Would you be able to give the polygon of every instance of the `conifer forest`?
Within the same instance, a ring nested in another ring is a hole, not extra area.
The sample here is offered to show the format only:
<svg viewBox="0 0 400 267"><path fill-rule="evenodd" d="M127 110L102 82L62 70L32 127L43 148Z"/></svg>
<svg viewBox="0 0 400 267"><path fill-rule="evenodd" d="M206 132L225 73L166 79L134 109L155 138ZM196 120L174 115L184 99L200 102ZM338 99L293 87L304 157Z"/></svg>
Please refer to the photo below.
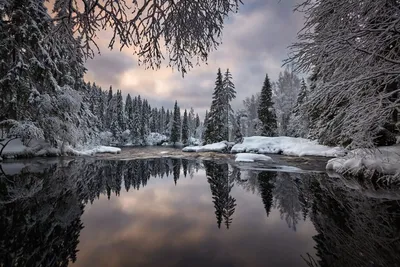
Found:
<svg viewBox="0 0 400 267"><path fill-rule="evenodd" d="M400 0L6 0L0 0L0 267L170 266L329 267L400 267Z"/></svg>

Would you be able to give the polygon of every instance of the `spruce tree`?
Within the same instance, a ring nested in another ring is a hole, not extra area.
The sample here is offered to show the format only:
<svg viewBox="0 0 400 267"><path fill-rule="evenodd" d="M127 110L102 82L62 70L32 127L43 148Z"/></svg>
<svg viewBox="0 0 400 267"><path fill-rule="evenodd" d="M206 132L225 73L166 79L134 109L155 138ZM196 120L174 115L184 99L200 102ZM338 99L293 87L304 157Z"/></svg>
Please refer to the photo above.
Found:
<svg viewBox="0 0 400 267"><path fill-rule="evenodd" d="M118 129L120 133L125 130L124 110L124 105L123 100L122 93L119 89L117 92L117 103L116 107L117 117L116 115L118 125Z"/></svg>
<svg viewBox="0 0 400 267"><path fill-rule="evenodd" d="M258 109L258 117L261 122L261 136L275 136L277 129L277 124L275 111L273 106L274 104L272 100L272 91L271 86L268 75L266 75L263 86L261 91L260 102Z"/></svg>
<svg viewBox="0 0 400 267"><path fill-rule="evenodd" d="M112 104L113 96L113 90L111 85L108 92L108 93L106 105L105 120L105 127L107 131L110 131L113 117L113 112L114 112Z"/></svg>
<svg viewBox="0 0 400 267"><path fill-rule="evenodd" d="M297 99L297 101L290 119L291 122L288 128L290 136L299 137L308 137L310 130L310 120L309 116L307 112L307 107L308 89L304 79L302 79L301 86Z"/></svg>
<svg viewBox="0 0 400 267"><path fill-rule="evenodd" d="M171 116L172 118L170 111L167 109L165 118L165 122L164 127L165 125L164 131L163 133L167 136L169 137L171 133L171 120L172 122Z"/></svg>
<svg viewBox="0 0 400 267"><path fill-rule="evenodd" d="M159 113L159 133L164 134L165 128L165 116L166 116L164 107L161 107L161 111Z"/></svg>
<svg viewBox="0 0 400 267"><path fill-rule="evenodd" d="M102 132L104 130L105 118L105 97L101 88L98 89L99 99L98 109L96 114L99 121L99 128Z"/></svg>
<svg viewBox="0 0 400 267"><path fill-rule="evenodd" d="M212 137L213 133L213 129L214 129L212 120L209 118L209 114L207 110L206 111L204 122L204 126L205 128L203 138L203 143L208 144L214 143L213 142L214 138Z"/></svg>
<svg viewBox="0 0 400 267"><path fill-rule="evenodd" d="M173 118L171 132L170 140L174 145L178 142L180 141L181 126L180 117L180 111L176 100L174 107Z"/></svg>
<svg viewBox="0 0 400 267"><path fill-rule="evenodd" d="M142 145L145 145L147 136L149 133L149 124L150 112L148 103L146 99L143 99L142 106L142 111L140 119L140 138Z"/></svg>
<svg viewBox="0 0 400 267"><path fill-rule="evenodd" d="M222 120L224 123L224 127L222 131L223 139L229 141L229 132L232 125L231 119L233 114L233 111L230 104L231 101L236 98L236 93L234 84L232 80L232 75L229 70L228 68L224 75L223 84L223 105L224 111L222 115Z"/></svg>
<svg viewBox="0 0 400 267"><path fill-rule="evenodd" d="M133 144L139 144L140 136L140 127L141 109L141 105L142 105L140 96L136 97L135 97L133 102L135 107L134 112L134 118L131 131L131 137Z"/></svg>
<svg viewBox="0 0 400 267"><path fill-rule="evenodd" d="M297 99L296 107L294 108L298 109L301 106L307 101L308 95L308 89L304 79L304 77L301 82L300 92L299 93Z"/></svg>
<svg viewBox="0 0 400 267"><path fill-rule="evenodd" d="M189 136L189 123L187 111L185 108L183 119L182 128L182 142L184 145L188 144Z"/></svg>
<svg viewBox="0 0 400 267"><path fill-rule="evenodd" d="M214 89L212 103L208 115L205 135L205 139L206 143L212 143L219 142L225 140L224 137L225 122L224 119L225 109L224 94L223 81L222 74L219 68L218 71Z"/></svg>
<svg viewBox="0 0 400 267"><path fill-rule="evenodd" d="M196 114L195 125L195 129L197 129L200 125L200 118L198 114Z"/></svg>
<svg viewBox="0 0 400 267"><path fill-rule="evenodd" d="M133 126L134 114L132 98L131 97L129 93L126 98L125 105L125 113L126 129L127 129L131 130Z"/></svg>

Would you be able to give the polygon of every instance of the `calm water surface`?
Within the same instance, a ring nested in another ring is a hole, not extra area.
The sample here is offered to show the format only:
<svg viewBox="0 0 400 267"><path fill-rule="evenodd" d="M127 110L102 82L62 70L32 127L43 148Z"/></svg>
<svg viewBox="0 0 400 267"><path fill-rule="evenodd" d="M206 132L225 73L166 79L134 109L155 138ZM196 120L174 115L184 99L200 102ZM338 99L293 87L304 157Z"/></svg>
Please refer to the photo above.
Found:
<svg viewBox="0 0 400 267"><path fill-rule="evenodd" d="M44 166L27 167L19 172L8 166L7 176L0 176L0 266L197 266L341 266L400 266L400 206L397 200L384 194L367 194L361 190L352 189L340 179L330 178L325 174L309 173L304 174L241 169L222 162L196 161L163 158L159 159L127 161L98 161L87 159L58 162Z"/></svg>

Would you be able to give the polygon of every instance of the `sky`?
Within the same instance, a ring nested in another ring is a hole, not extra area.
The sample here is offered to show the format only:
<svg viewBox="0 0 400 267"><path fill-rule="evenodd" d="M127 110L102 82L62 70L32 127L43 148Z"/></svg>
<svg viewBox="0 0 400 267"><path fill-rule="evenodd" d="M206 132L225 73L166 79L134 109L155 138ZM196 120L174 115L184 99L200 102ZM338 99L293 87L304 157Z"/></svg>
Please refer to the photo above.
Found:
<svg viewBox="0 0 400 267"><path fill-rule="evenodd" d="M110 36L110 32L100 32L98 42L101 54L86 62L87 73L85 77L86 81L94 82L107 91L111 84L115 90L120 89L124 95L140 95L149 100L150 106L172 108L176 99L181 110L193 107L198 114L204 115L206 109L209 109L217 71L219 67L223 71L229 68L232 74L237 93L236 99L231 103L234 110L241 108L243 99L260 91L266 74L267 73L272 81L276 80L283 69L282 62L287 56L289 52L288 46L296 39L296 35L303 25L303 19L302 14L293 11L294 7L300 0L243 0L243 4L237 14L232 14L226 23L223 31L222 42L218 49L210 54L207 62L193 68L183 78L180 72L164 66L157 70L146 69L138 65L136 56L127 49L120 51L117 47L110 51L107 47Z"/></svg>

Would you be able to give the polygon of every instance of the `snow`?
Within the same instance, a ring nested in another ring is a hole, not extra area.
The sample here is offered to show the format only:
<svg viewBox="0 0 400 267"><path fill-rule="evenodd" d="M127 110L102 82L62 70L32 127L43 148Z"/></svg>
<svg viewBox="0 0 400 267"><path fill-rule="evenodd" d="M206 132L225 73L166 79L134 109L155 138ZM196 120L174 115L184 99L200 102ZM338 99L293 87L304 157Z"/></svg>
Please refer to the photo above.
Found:
<svg viewBox="0 0 400 267"><path fill-rule="evenodd" d="M205 146L189 146L182 149L183 152L222 152L226 150L228 146L228 142L224 141L222 141L222 142L204 145Z"/></svg>
<svg viewBox="0 0 400 267"><path fill-rule="evenodd" d="M7 158L14 158L33 157L31 156L40 157L52 156L69 155L75 155L80 156L91 155L99 153L118 153L122 152L120 148L105 146L98 146L91 148L86 148L76 149L69 146L62 148L58 148L50 147L47 143L39 142L34 140L30 143L29 147L25 146L20 139L14 139L4 148L3 152L2 157Z"/></svg>
<svg viewBox="0 0 400 267"><path fill-rule="evenodd" d="M146 141L146 145L149 146L154 146L159 145L167 141L168 141L168 137L159 133L151 133L147 136Z"/></svg>
<svg viewBox="0 0 400 267"><path fill-rule="evenodd" d="M270 157L265 155L249 153L238 153L240 154L236 154L236 158L235 161L238 162L251 162L260 161L273 162L273 159Z"/></svg>
<svg viewBox="0 0 400 267"><path fill-rule="evenodd" d="M196 146L200 146L202 142L201 141L200 139L192 137L190 137L189 140L189 144Z"/></svg>
<svg viewBox="0 0 400 267"><path fill-rule="evenodd" d="M121 149L119 148L107 146L98 146L91 149L81 150L78 151L78 150L75 151L77 155L83 155L81 156L88 155L92 155L100 153L108 153L117 154L121 152Z"/></svg>
<svg viewBox="0 0 400 267"><path fill-rule="evenodd" d="M349 152L347 156L339 158L332 159L328 161L326 168L328 170L332 170L339 173L347 173L356 174L361 172L370 171L376 171L383 174L391 175L395 175L400 173L400 145L394 145L396 146L379 147L375 149L357 149Z"/></svg>
<svg viewBox="0 0 400 267"><path fill-rule="evenodd" d="M282 154L292 156L316 156L333 157L344 156L346 152L343 148L337 147L330 147L318 144L317 141L314 141L302 138L286 137L285 136L279 137L268 137L254 136L252 137L245 137L242 143L234 145L231 152L236 153L251 152L267 154L267 153L274 154Z"/></svg>

